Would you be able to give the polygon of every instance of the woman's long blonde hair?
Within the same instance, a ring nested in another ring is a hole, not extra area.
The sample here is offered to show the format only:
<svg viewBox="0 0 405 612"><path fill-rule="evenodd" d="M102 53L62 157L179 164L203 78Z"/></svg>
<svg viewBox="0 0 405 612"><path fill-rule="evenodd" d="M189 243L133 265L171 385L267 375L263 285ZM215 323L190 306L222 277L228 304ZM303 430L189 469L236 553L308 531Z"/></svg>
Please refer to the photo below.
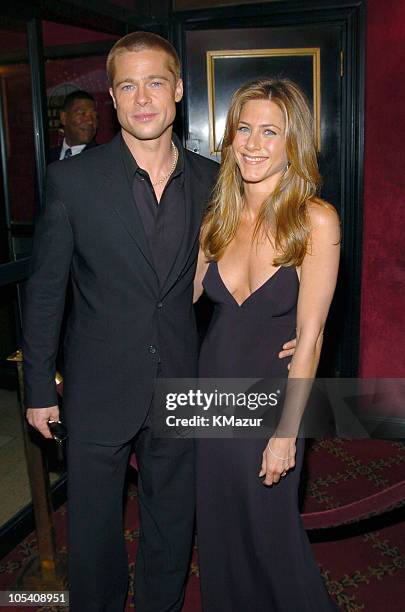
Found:
<svg viewBox="0 0 405 612"><path fill-rule="evenodd" d="M307 202L316 195L320 182L317 160L313 122L307 100L299 87L288 79L269 79L255 80L239 88L233 96L227 117L221 153L221 166L217 182L203 222L201 245L208 260L218 260L235 235L244 205L244 189L243 182L232 147L242 109L245 103L252 100L271 100L283 111L285 122L286 151L288 162L287 167L274 190L263 203L260 210L254 234L256 238L262 233L271 238L277 255L273 262L275 266L299 266L306 254L309 236L309 221L307 211Z"/></svg>

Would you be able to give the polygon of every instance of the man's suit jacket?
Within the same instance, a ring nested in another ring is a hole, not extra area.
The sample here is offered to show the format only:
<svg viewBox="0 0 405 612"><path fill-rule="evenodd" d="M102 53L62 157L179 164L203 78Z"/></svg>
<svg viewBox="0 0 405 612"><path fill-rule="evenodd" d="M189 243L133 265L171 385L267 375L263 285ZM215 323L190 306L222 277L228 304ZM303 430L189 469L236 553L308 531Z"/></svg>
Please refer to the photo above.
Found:
<svg viewBox="0 0 405 612"><path fill-rule="evenodd" d="M51 163L60 159L60 154L62 149L62 145L59 145L61 146L49 148L48 157L48 163ZM97 142L93 139L91 142L87 144L81 152L87 151L95 147L99 146Z"/></svg>
<svg viewBox="0 0 405 612"><path fill-rule="evenodd" d="M195 271L200 223L216 177L218 164L185 150L184 182L186 209L186 224L184 237L166 280L160 286L147 240L132 194L122 158L120 134L107 144L49 167L46 204L36 229L31 264L31 274L26 284L23 314L23 342L27 406L46 407L57 403L54 379L59 330L64 307L66 285L71 272L73 300L65 338L64 406L70 435L83 440L112 444L128 440L136 433L150 408L159 358L161 362L161 375L167 377L195 377L197 362L197 338L192 299L192 283Z"/></svg>

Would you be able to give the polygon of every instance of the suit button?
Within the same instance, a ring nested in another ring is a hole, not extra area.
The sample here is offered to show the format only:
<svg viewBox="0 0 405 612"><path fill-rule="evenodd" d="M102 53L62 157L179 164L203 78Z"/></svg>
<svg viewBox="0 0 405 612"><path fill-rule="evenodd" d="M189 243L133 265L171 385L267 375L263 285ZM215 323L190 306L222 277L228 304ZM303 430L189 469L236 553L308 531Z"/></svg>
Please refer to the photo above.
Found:
<svg viewBox="0 0 405 612"><path fill-rule="evenodd" d="M163 304L160 300L159 302L157 302L156 306L159 310L160 309L163 307Z"/></svg>
<svg viewBox="0 0 405 612"><path fill-rule="evenodd" d="M156 346L152 345L149 346L149 352L152 354L154 354L158 351L157 350Z"/></svg>

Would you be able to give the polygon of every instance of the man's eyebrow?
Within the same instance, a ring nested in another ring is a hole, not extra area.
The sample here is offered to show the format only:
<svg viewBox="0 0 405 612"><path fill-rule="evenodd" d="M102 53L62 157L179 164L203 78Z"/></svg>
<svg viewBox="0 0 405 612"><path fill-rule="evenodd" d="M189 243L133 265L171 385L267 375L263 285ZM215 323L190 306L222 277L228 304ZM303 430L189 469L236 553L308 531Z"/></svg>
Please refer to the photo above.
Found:
<svg viewBox="0 0 405 612"><path fill-rule="evenodd" d="M269 124L260 124L259 128L260 127L262 128L271 127L275 127L281 131L283 129L275 124L271 124L271 123ZM242 123L250 127L250 125L248 122L240 120L239 123Z"/></svg>
<svg viewBox="0 0 405 612"><path fill-rule="evenodd" d="M168 77L161 75L149 75L139 80L148 80L157 79L164 80L170 82L170 80ZM117 82L116 86L120 85L123 83L129 83L134 84L138 81L137 80L130 77L126 78L124 78Z"/></svg>
<svg viewBox="0 0 405 612"><path fill-rule="evenodd" d="M167 81L171 81L170 80L168 77L161 75L150 75L145 79L159 79Z"/></svg>

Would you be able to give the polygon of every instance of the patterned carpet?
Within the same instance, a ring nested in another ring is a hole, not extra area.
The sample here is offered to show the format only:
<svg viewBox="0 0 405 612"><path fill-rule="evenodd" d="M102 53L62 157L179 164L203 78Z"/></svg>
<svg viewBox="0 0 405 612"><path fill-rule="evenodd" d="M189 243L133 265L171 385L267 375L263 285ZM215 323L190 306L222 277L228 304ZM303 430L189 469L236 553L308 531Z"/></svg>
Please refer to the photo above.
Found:
<svg viewBox="0 0 405 612"><path fill-rule="evenodd" d="M404 611L405 591L405 534L403 509L398 507L387 513L344 526L309 532L313 549L328 589L340 608L349 612L400 612ZM307 459L302 481L305 514L347 505L361 498L383 490L404 478L405 445L399 442L373 441L323 440L312 444L307 453ZM36 537L32 533L11 553L0 562L0 590L7 590L27 562L36 551ZM136 485L129 483L125 519L125 533L128 549L130 572L134 571L134 559L139 533ZM199 584L197 550L194 550L184 612L200 612ZM59 552L66 552L66 506L62 506L54 516ZM132 602L132 584L130 590L126 611L134 610ZM33 609L43 612L62 610L62 608L38 607Z"/></svg>

